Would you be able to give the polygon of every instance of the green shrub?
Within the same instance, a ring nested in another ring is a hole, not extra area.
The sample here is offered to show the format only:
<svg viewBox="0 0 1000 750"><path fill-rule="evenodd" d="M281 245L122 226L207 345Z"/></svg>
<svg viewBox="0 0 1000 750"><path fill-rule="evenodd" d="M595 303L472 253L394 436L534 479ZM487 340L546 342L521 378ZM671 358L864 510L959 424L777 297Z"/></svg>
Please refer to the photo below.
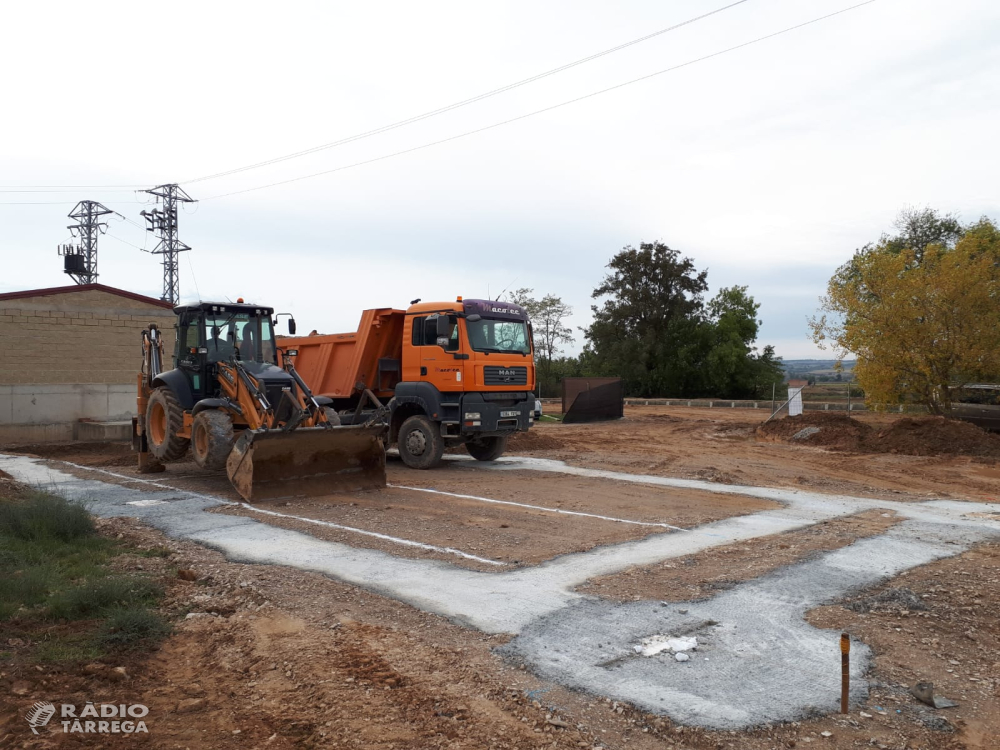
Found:
<svg viewBox="0 0 1000 750"><path fill-rule="evenodd" d="M115 576L86 582L82 585L59 592L51 600L48 612L50 618L72 620L94 617L114 608L154 602L162 593L161 587L149 579L137 576L129 577Z"/></svg>
<svg viewBox="0 0 1000 750"><path fill-rule="evenodd" d="M95 526L90 516L82 506L68 502L64 499L39 492L35 492L22 499L4 502L0 502L0 535L30 541L45 539L54 539L66 542L96 534Z"/></svg>
<svg viewBox="0 0 1000 750"><path fill-rule="evenodd" d="M153 611L143 608L130 607L116 609L109 613L95 640L102 648L128 647L161 639L169 633L170 627L163 617Z"/></svg>
<svg viewBox="0 0 1000 750"><path fill-rule="evenodd" d="M8 619L22 606L28 607L38 605L45 601L55 578L53 571L47 566L38 566L14 571L4 571L4 575L0 579L0 620Z"/></svg>

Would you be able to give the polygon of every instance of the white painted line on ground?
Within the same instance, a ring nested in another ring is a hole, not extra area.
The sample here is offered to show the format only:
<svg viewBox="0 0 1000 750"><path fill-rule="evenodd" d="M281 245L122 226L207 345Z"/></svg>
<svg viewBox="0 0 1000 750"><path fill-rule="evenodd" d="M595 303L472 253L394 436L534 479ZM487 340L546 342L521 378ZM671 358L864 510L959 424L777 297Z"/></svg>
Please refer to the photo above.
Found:
<svg viewBox="0 0 1000 750"><path fill-rule="evenodd" d="M450 547L442 547L400 538L325 521L276 512L255 507L245 502L235 503L223 501L227 505L238 505L246 509L257 513L290 519L365 535L407 546L456 555L468 559L495 566L505 566L509 563L476 556Z"/></svg>
<svg viewBox="0 0 1000 750"><path fill-rule="evenodd" d="M551 513L579 516L627 524L665 528L680 531L690 532L691 530L665 523L655 522L644 522L583 512L559 509L511 501L507 501L481 497L426 488L387 484L391 488L438 494L488 503L514 506Z"/></svg>
<svg viewBox="0 0 1000 750"><path fill-rule="evenodd" d="M161 504L165 504L165 501L152 499L147 500L142 500L132 501L125 503L128 505L140 507L146 507L153 506Z"/></svg>
<svg viewBox="0 0 1000 750"><path fill-rule="evenodd" d="M158 481L138 478L125 475L105 469L78 464L63 460L57 459L43 458L44 461L51 461L63 464L87 471L94 471L121 479L126 482L144 484L176 492L183 492L192 497L217 502L227 502L218 497L195 492L185 489L178 488Z"/></svg>
<svg viewBox="0 0 1000 750"><path fill-rule="evenodd" d="M507 566L508 563L481 557L452 548L437 546L329 522L261 509L246 503L235 503L216 496L201 494L153 480L132 477L104 469L82 465L57 459L43 459L64 464L83 470L100 472L133 483L138 483L187 494L194 497L232 506L240 506L257 513L290 519L373 537L405 546L409 546L458 556L486 564L497 566ZM164 501L154 500L142 500L130 502L126 504L139 506L159 504Z"/></svg>

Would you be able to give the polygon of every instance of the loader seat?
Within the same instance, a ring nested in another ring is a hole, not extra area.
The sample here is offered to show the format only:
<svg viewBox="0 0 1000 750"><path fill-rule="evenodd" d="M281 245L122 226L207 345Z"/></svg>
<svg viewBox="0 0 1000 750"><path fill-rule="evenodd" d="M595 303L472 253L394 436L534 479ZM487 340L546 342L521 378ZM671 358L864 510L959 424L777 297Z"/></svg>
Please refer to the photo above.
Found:
<svg viewBox="0 0 1000 750"><path fill-rule="evenodd" d="M256 360L256 352L253 335L252 325L248 324L243 327L243 338L239 346L240 352L240 356L242 360Z"/></svg>

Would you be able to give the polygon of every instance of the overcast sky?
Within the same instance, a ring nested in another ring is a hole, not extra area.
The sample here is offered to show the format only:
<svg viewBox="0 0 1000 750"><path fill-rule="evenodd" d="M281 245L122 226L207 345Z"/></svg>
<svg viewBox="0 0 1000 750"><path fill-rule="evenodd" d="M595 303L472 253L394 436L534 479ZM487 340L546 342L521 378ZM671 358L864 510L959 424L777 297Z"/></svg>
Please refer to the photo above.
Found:
<svg viewBox="0 0 1000 750"><path fill-rule="evenodd" d="M181 258L181 299L246 297L295 314L301 330L352 331L365 307L405 307L411 299L494 296L507 286L560 295L574 307L573 326L584 326L607 260L624 245L660 239L708 269L711 289L744 283L761 305L761 339L787 358L825 356L808 339L806 324L831 273L859 246L888 230L901 207L929 205L967 219L1000 215L996 175L1000 172L1000 3L984 0L880 0L840 16L567 106L432 147L276 187L224 197L216 196L366 161L474 130L678 65L850 6L858 0L753 0L605 57L442 115L318 153L216 179L199 178L345 138L501 87L725 6L734 0L502 2L345 3L11 3L0 28L3 103L0 119L0 185L146 185L177 181L199 202L180 215L181 238L195 249ZM66 215L78 199L96 199L141 224L142 195L98 189L0 194L0 292L68 284L55 248L68 237ZM136 248L156 244L140 228L113 217L99 251L99 282L158 297L163 286L159 259Z"/></svg>

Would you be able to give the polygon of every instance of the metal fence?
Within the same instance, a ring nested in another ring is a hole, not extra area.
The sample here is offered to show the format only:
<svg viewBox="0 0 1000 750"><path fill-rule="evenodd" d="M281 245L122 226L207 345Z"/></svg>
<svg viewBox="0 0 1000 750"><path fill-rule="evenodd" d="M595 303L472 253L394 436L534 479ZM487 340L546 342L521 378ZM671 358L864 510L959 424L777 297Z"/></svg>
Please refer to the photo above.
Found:
<svg viewBox="0 0 1000 750"><path fill-rule="evenodd" d="M564 423L601 421L622 418L624 414L624 392L622 380L618 378L564 378L561 382L563 419Z"/></svg>

